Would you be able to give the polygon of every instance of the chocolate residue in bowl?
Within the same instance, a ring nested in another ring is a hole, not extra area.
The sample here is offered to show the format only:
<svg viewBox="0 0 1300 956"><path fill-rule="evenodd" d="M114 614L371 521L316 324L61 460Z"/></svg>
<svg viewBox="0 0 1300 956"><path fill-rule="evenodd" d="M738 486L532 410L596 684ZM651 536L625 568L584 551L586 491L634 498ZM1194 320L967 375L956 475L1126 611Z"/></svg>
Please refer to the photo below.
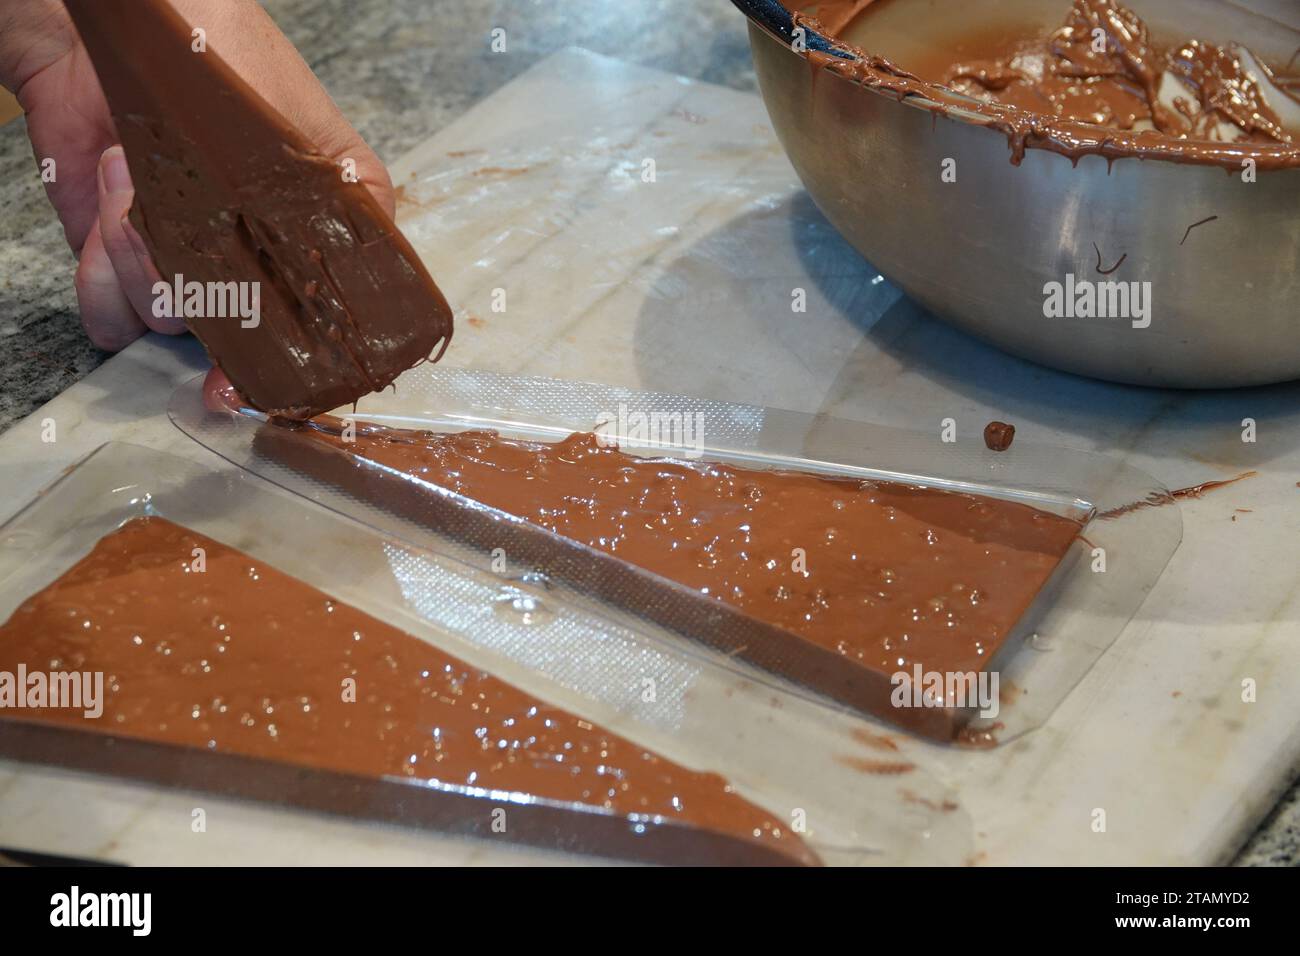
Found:
<svg viewBox="0 0 1300 956"><path fill-rule="evenodd" d="M1115 273L1127 258L1127 253L1122 254L1112 267L1105 269L1102 268L1102 254L1100 248L1095 241L1093 245L1097 255L1096 272L1100 275L1107 276Z"/></svg>
<svg viewBox="0 0 1300 956"><path fill-rule="evenodd" d="M1233 44L1222 46L1195 39L1165 49L1152 40L1146 24L1132 11L1112 0L1075 0L1063 26L1050 34L1008 43L991 57L951 65L938 81L977 98L1017 106L1032 112L1071 119L1122 130L1155 129L1174 137L1222 142L1291 143L1294 139L1269 101L1269 77L1256 76Z"/></svg>
<svg viewBox="0 0 1300 956"><path fill-rule="evenodd" d="M1234 43L1217 44L1197 39L1166 45L1154 42L1144 21L1114 0L1074 0L1061 27L1046 34L972 36L966 44L974 54L960 57L937 48L929 62L909 62L906 68L843 40L849 24L871 15L872 0L802 3L815 14L794 13L794 23L829 38L833 53L809 50L804 54L812 64L874 90L954 118L964 118L1006 133L1016 165L1027 148L1048 149L1076 161L1089 153L1116 158L1162 159L1179 163L1219 165L1238 172L1247 158L1260 169L1300 168L1300 100L1289 92L1294 81L1277 75L1247 48Z"/></svg>
<svg viewBox="0 0 1300 956"><path fill-rule="evenodd" d="M1190 236L1193 229L1217 220L1220 216L1212 215L1189 225L1186 230L1182 239L1178 245L1184 245Z"/></svg>

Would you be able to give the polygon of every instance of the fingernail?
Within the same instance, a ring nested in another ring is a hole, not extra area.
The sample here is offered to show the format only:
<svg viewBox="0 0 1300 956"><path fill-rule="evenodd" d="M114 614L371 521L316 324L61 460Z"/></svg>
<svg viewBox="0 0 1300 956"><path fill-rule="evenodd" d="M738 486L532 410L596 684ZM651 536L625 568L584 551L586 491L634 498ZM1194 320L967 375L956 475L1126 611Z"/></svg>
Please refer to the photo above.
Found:
<svg viewBox="0 0 1300 956"><path fill-rule="evenodd" d="M124 153L121 147L115 146L106 151L102 157L100 166L105 192L112 193L131 191L133 187Z"/></svg>

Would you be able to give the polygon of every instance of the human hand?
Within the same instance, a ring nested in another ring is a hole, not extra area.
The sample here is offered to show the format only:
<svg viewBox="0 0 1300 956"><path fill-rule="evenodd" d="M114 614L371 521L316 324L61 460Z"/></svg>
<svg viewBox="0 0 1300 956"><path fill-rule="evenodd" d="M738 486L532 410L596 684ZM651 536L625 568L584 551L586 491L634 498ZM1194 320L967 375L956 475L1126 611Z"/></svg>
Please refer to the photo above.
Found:
<svg viewBox="0 0 1300 956"><path fill-rule="evenodd" d="M142 241L126 217L135 194L108 107L87 53L60 0L0 0L0 84L14 92L26 113L27 128L38 162L54 160L54 177L45 187L78 262L75 283L83 324L93 344L116 352L149 329L173 335L186 331L181 319L153 316L153 286L160 278ZM205 29L210 47L326 156L338 162L345 157L355 160L357 174L390 217L396 208L393 187L383 164L342 115L300 55L255 0L169 0L189 24Z"/></svg>

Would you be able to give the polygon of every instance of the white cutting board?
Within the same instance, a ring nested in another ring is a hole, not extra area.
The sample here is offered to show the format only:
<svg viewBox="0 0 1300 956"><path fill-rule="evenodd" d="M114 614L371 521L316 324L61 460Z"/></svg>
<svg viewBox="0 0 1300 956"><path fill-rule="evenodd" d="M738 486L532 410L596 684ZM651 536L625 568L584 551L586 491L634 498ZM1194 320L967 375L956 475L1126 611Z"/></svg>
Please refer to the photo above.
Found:
<svg viewBox="0 0 1300 956"><path fill-rule="evenodd" d="M972 430L995 417L1016 423L1020 440L1070 445L1126 457L1173 488L1257 469L1258 476L1183 505L1184 543L1136 618L1045 727L996 751L935 751L926 768L953 784L974 826L975 854L954 854L954 863L1213 863L1228 859L1283 790L1300 753L1300 393L1300 385L1209 395L1143 391L1072 378L1012 359L927 318L853 253L815 212L777 144L759 99L574 50L553 56L490 97L395 165L403 225L460 314L447 364L593 380L936 430L945 416ZM186 795L0 763L0 844L133 862L430 863L555 861L555 856ZM163 413L171 390L203 366L196 343L151 337L131 347L0 438L0 477L9 514L80 457L106 440L135 441L221 465L173 428ZM207 810L208 833L191 833L191 808ZM1258 441L1242 443L1242 418L1255 418ZM42 421L57 421L58 442L41 443ZM807 290L807 312L791 312L795 288ZM1242 702L1242 680L1256 681L1257 702ZM1097 808L1106 811L1106 832L1094 830Z"/></svg>

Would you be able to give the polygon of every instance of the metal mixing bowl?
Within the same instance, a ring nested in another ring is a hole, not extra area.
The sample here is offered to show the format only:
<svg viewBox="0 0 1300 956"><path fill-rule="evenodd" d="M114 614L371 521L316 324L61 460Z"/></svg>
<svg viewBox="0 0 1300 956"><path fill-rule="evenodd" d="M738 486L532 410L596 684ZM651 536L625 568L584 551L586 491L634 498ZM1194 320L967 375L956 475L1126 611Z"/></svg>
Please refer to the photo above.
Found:
<svg viewBox="0 0 1300 956"><path fill-rule="evenodd" d="M1259 385L1300 377L1300 168L1260 171L1254 183L1220 167L1123 158L1111 164L1098 155L1072 160L1044 150L1030 148L1019 166L1012 164L1006 135L967 119L935 113L809 66L806 58L791 49L792 16L777 0L732 0L748 16L751 45L762 95L779 138L813 200L842 235L884 275L936 315L1010 352L1071 372L1132 384L1195 388ZM909 48L969 30L985 30L1002 15L1059 26L1068 8L1067 0L892 1L881 9L878 34L871 12L850 40L907 68ZM1243 42L1267 62L1283 64L1300 43L1300 32L1213 0L1130 0L1158 38ZM1124 319L1045 317L1045 286L1069 275L1094 281L1151 282L1151 323L1143 329ZM941 182L942 163L956 159L957 182ZM1124 255L1120 269L1105 277L1097 274L1098 250L1107 270ZM829 52L825 37L810 34L808 47ZM1210 13L1215 32L1197 34ZM1187 233L1189 225L1218 216Z"/></svg>

